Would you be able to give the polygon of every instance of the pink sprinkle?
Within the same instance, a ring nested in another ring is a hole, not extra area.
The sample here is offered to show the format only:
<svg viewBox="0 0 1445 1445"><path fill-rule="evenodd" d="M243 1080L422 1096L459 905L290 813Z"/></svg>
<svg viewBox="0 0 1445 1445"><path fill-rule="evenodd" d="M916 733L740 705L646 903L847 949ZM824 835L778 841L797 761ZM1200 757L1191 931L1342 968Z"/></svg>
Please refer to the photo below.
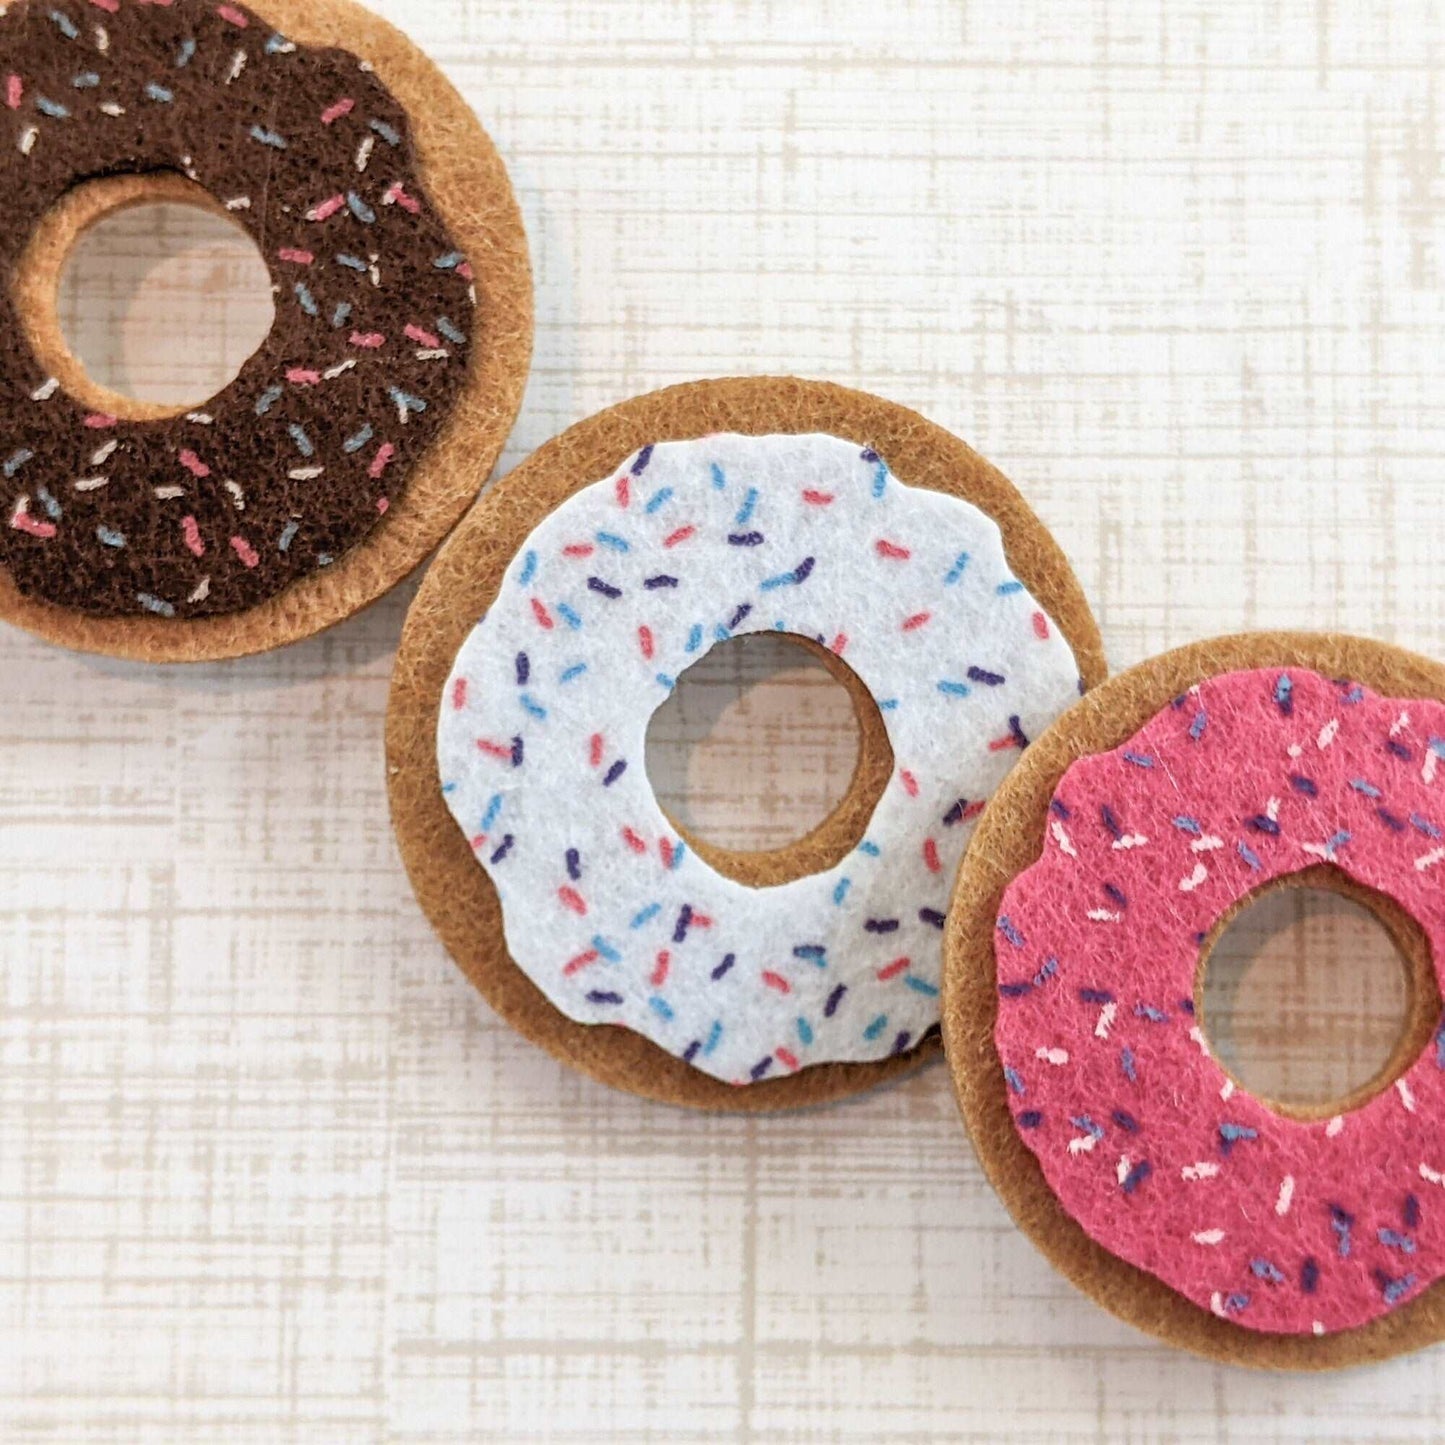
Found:
<svg viewBox="0 0 1445 1445"><path fill-rule="evenodd" d="M346 199L344 195L338 194L313 207L307 214L307 220L321 222L336 214L346 206Z"/></svg>
<svg viewBox="0 0 1445 1445"><path fill-rule="evenodd" d="M212 473L210 467L201 460L193 450L183 449L179 454L178 459L181 465L199 479L204 479Z"/></svg>
<svg viewBox="0 0 1445 1445"><path fill-rule="evenodd" d="M290 368L286 373L287 382L298 385L318 385L322 379L321 373L315 371L301 368Z"/></svg>
<svg viewBox="0 0 1445 1445"><path fill-rule="evenodd" d="M662 950L657 955L655 967L649 979L651 987L660 988L665 985L670 971L671 958L669 950Z"/></svg>
<svg viewBox="0 0 1445 1445"><path fill-rule="evenodd" d="M803 492L803 499L807 504L822 506L831 504L835 499L834 494L823 492L819 490L810 489Z"/></svg>
<svg viewBox="0 0 1445 1445"><path fill-rule="evenodd" d="M573 957L565 966L563 970L564 975L570 977L597 962L601 955L596 949L590 949Z"/></svg>
<svg viewBox="0 0 1445 1445"><path fill-rule="evenodd" d="M376 504L376 508L379 515L385 515L389 509L390 504L389 499L385 497L380 497Z"/></svg>
<svg viewBox="0 0 1445 1445"><path fill-rule="evenodd" d="M627 509L630 504L630 478L625 474L617 479L615 490L618 504L621 509Z"/></svg>
<svg viewBox="0 0 1445 1445"><path fill-rule="evenodd" d="M197 520L194 515L187 515L182 520L181 524L186 544L188 548L195 556L200 557L205 554L205 548Z"/></svg>
<svg viewBox="0 0 1445 1445"><path fill-rule="evenodd" d="M899 772L900 780L909 796L916 798L919 794L919 787L916 777L909 771L904 769Z"/></svg>
<svg viewBox="0 0 1445 1445"><path fill-rule="evenodd" d="M791 986L787 980L775 971L768 970L761 973L761 981L768 987L784 995L789 995L792 991Z"/></svg>
<svg viewBox="0 0 1445 1445"><path fill-rule="evenodd" d="M11 518L11 525L14 529L40 539L49 539L55 537L57 529L53 523L42 521L29 514L27 506L27 499L22 498L16 506Z"/></svg>
<svg viewBox="0 0 1445 1445"><path fill-rule="evenodd" d="M649 627L642 625L638 632L640 648L644 659L650 661L655 657L655 642L653 633Z"/></svg>
<svg viewBox="0 0 1445 1445"><path fill-rule="evenodd" d="M350 338L351 344L365 349L377 349L385 344L386 338L382 333L364 333L354 332Z"/></svg>
<svg viewBox="0 0 1445 1445"><path fill-rule="evenodd" d="M775 1052L777 1059L789 1070L795 1072L801 1067L797 1056L785 1047L779 1047Z"/></svg>
<svg viewBox="0 0 1445 1445"><path fill-rule="evenodd" d="M908 560L911 556L910 550L899 545L881 539L875 544L878 554L883 558L895 560Z"/></svg>
<svg viewBox="0 0 1445 1445"><path fill-rule="evenodd" d="M405 334L408 338L422 346L430 348L440 348L440 338L428 332L416 324L408 324L405 330Z"/></svg>
<svg viewBox="0 0 1445 1445"><path fill-rule="evenodd" d="M18 109L23 99L24 89L22 78L15 74L8 75L6 90L6 103L11 110Z"/></svg>
<svg viewBox="0 0 1445 1445"><path fill-rule="evenodd" d="M230 5L223 4L218 6L216 12L219 17L237 27L243 29L247 28L249 22L244 14Z"/></svg>
<svg viewBox="0 0 1445 1445"><path fill-rule="evenodd" d="M926 866L931 873L937 874L942 871L942 863L935 840L929 837L923 845L923 855Z"/></svg>
<svg viewBox="0 0 1445 1445"><path fill-rule="evenodd" d="M624 826L621 831L621 835L625 844L629 847L634 854L641 855L646 853L647 846L644 840L629 826Z"/></svg>
<svg viewBox="0 0 1445 1445"><path fill-rule="evenodd" d="M404 210L413 215L420 214L422 208L419 202L409 195L405 190L401 182L396 182L386 193L385 199L390 203L399 204Z"/></svg>
<svg viewBox="0 0 1445 1445"><path fill-rule="evenodd" d="M696 527L692 525L687 525L675 531L664 540L664 547L670 549L691 538L696 532Z"/></svg>
<svg viewBox="0 0 1445 1445"><path fill-rule="evenodd" d="M230 544L247 569L257 567L259 560L258 554L244 538L239 536L232 536Z"/></svg>
<svg viewBox="0 0 1445 1445"><path fill-rule="evenodd" d="M570 886L564 885L558 889L558 897L565 907L580 916L587 916L587 906L584 900L578 892Z"/></svg>
<svg viewBox="0 0 1445 1445"><path fill-rule="evenodd" d="M278 250L278 258L284 262L294 263L304 265L311 265L315 259L314 253L296 248L285 247Z"/></svg>
<svg viewBox="0 0 1445 1445"><path fill-rule="evenodd" d="M659 855L664 867L670 870L673 866L675 851L670 839L664 837L659 840Z"/></svg>
<svg viewBox="0 0 1445 1445"><path fill-rule="evenodd" d="M555 624L543 603L538 598L532 598L531 605L534 616L539 625L545 630L553 630Z"/></svg>
<svg viewBox="0 0 1445 1445"><path fill-rule="evenodd" d="M470 262L463 262L457 267L456 274L469 281L474 280L474 272Z"/></svg>
<svg viewBox="0 0 1445 1445"><path fill-rule="evenodd" d="M452 704L455 710L460 710L465 707L467 699L468 681L465 677L458 677L454 683L452 697Z"/></svg>
<svg viewBox="0 0 1445 1445"><path fill-rule="evenodd" d="M911 967L911 959L907 956L898 958L877 971L876 976L879 981L887 982L905 972Z"/></svg>
<svg viewBox="0 0 1445 1445"><path fill-rule="evenodd" d="M602 760L604 751L604 739L601 733L592 735L589 744L589 758L592 767L599 767ZM539 604L534 603L534 608Z"/></svg>
<svg viewBox="0 0 1445 1445"><path fill-rule="evenodd" d="M902 626L904 632L915 631L928 623L931 619L931 612L926 611L914 615L905 620Z"/></svg>
<svg viewBox="0 0 1445 1445"><path fill-rule="evenodd" d="M395 448L391 443L384 443L378 450L377 454L369 469L369 474L372 479L379 479L397 452Z"/></svg>
<svg viewBox="0 0 1445 1445"><path fill-rule="evenodd" d="M351 113L355 106L354 98L346 97L338 101L324 111L321 116L322 125L329 125Z"/></svg>
<svg viewBox="0 0 1445 1445"><path fill-rule="evenodd" d="M108 13L113 14L117 12L119 8L119 0L90 0L90 3L96 7Z"/></svg>
<svg viewBox="0 0 1445 1445"><path fill-rule="evenodd" d="M1036 637L1040 640L1047 640L1050 635L1050 630L1048 620L1044 613L1036 611L1033 615L1033 626Z"/></svg>
<svg viewBox="0 0 1445 1445"><path fill-rule="evenodd" d="M584 559L593 555L595 548L589 544L570 544L563 548L564 555L571 559Z"/></svg>
<svg viewBox="0 0 1445 1445"><path fill-rule="evenodd" d="M117 417L110 415L98 413L88 414L84 419L83 424L86 428L98 430L111 428L117 424Z"/></svg>
<svg viewBox="0 0 1445 1445"><path fill-rule="evenodd" d="M830 645L830 650L836 655L840 656L844 653L849 642L848 636L844 633L839 633Z"/></svg>

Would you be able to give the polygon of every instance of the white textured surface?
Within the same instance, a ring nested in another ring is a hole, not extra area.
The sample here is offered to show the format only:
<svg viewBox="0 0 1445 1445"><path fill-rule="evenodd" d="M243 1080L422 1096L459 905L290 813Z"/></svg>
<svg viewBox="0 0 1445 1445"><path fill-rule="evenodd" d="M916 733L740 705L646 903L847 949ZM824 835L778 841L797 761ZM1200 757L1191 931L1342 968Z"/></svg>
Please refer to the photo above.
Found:
<svg viewBox="0 0 1445 1445"><path fill-rule="evenodd" d="M386 827L379 738L389 667L405 600L397 596L325 639L242 665L168 674L69 657L7 632L0 644L0 1437L28 1445L152 1442L909 1441L1347 1442L1437 1439L1445 1392L1439 1353L1344 1377L1301 1381L1229 1372L1156 1347L1063 1286L1005 1218L971 1161L941 1071L826 1113L774 1120L697 1119L604 1092L561 1070L499 1026L446 961L412 902ZM1100 611L1116 665L1205 634L1251 625L1338 625L1445 652L1440 382L1444 15L1425 0L1073 0L655 4L655 0L393 1L379 5L432 51L478 107L512 165L534 238L540 293L537 371L508 460L609 401L688 376L767 369L830 376L914 405L959 432L1013 476L1065 543ZM120 316L136 267L88 293L93 316ZM185 349L153 343L134 374L187 376Z"/></svg>

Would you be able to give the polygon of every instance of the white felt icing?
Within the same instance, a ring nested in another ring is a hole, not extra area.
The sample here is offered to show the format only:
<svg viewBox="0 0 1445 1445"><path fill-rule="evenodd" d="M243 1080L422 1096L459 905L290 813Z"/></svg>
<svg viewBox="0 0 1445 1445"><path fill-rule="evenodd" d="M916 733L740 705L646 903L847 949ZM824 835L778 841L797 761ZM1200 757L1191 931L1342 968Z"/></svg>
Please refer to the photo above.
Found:
<svg viewBox="0 0 1445 1445"><path fill-rule="evenodd" d="M937 1023L942 918L973 819L1031 739L1079 696L1078 667L1065 640L1008 568L997 524L961 499L902 485L875 454L832 436L719 436L646 448L613 475L577 493L541 522L508 569L497 600L462 648L441 706L438 762L449 806L500 893L509 954L561 1012L583 1024L623 1024L717 1078L742 1084L825 1061L872 1061L913 1046ZM863 680L881 710L898 764L859 846L834 868L772 889L753 889L718 874L683 845L657 804L644 767L647 724L682 672L722 639L771 629L797 634L831 646Z"/></svg>

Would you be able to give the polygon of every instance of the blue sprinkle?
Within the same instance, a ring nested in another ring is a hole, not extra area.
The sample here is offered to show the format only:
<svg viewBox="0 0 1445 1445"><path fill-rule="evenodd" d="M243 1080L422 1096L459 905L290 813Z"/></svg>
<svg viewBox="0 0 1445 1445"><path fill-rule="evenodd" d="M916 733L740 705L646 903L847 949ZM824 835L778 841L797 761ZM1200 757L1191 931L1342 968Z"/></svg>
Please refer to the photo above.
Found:
<svg viewBox="0 0 1445 1445"><path fill-rule="evenodd" d="M1268 1260L1263 1258L1257 1258L1251 1261L1250 1268L1255 1277L1273 1284L1282 1284L1285 1280L1283 1273L1272 1263Z"/></svg>
<svg viewBox="0 0 1445 1445"><path fill-rule="evenodd" d="M1224 1302L1227 1310L1234 1313L1239 1313L1245 1310L1250 1305L1250 1296L1243 1293L1237 1292L1229 1295Z"/></svg>
<svg viewBox="0 0 1445 1445"><path fill-rule="evenodd" d="M872 485L872 494L875 499L881 499L885 493L889 474L887 466L879 459L877 463Z"/></svg>
<svg viewBox="0 0 1445 1445"><path fill-rule="evenodd" d="M610 532L600 531L595 534L595 539L599 545L623 554L630 552L630 544L623 538Z"/></svg>
<svg viewBox="0 0 1445 1445"><path fill-rule="evenodd" d="M1238 841L1236 847L1239 855L1253 871L1260 871L1264 865L1258 857L1243 841Z"/></svg>
<svg viewBox="0 0 1445 1445"><path fill-rule="evenodd" d="M889 712L896 711L900 706L900 700L896 698L879 699L877 705L880 712Z"/></svg>
<svg viewBox="0 0 1445 1445"><path fill-rule="evenodd" d="M336 307L332 317L332 325L336 330L345 326L350 318L353 309L351 303L343 302Z"/></svg>
<svg viewBox="0 0 1445 1445"><path fill-rule="evenodd" d="M546 707L535 701L527 692L519 695L519 702L523 709L532 716L544 721L548 715Z"/></svg>
<svg viewBox="0 0 1445 1445"><path fill-rule="evenodd" d="M877 857L881 856L881 848L876 844L866 839L858 845L858 851L870 857Z"/></svg>
<svg viewBox="0 0 1445 1445"><path fill-rule="evenodd" d="M819 967L826 967L826 949L825 945L812 944L810 945L797 945L792 951L794 957L814 963Z"/></svg>
<svg viewBox="0 0 1445 1445"><path fill-rule="evenodd" d="M343 449L346 454L353 454L360 450L370 442L374 435L374 429L368 424L343 442Z"/></svg>
<svg viewBox="0 0 1445 1445"><path fill-rule="evenodd" d="M1351 1232L1354 1221L1353 1217L1337 1205L1331 1207L1331 1227L1337 1238L1337 1246L1340 1257L1345 1258L1349 1257L1351 1250Z"/></svg>
<svg viewBox="0 0 1445 1445"><path fill-rule="evenodd" d="M1411 814L1410 819L1411 826L1425 836L1438 841L1442 836L1441 829L1419 814Z"/></svg>
<svg viewBox="0 0 1445 1445"><path fill-rule="evenodd" d="M879 1015L863 1030L863 1037L870 1042L876 1039L887 1027L888 1019L887 1015Z"/></svg>
<svg viewBox="0 0 1445 1445"><path fill-rule="evenodd" d="M438 270L454 270L461 266L465 260L463 253L454 251L437 258L434 263L434 268Z"/></svg>
<svg viewBox="0 0 1445 1445"><path fill-rule="evenodd" d="M52 101L47 98L41 96L36 98L36 106L41 112L50 117L58 119L68 118L70 114L69 109L60 103Z"/></svg>
<svg viewBox="0 0 1445 1445"><path fill-rule="evenodd" d="M1126 750L1122 755L1124 760L1135 766L1145 769L1152 769L1155 765L1154 757Z"/></svg>
<svg viewBox="0 0 1445 1445"><path fill-rule="evenodd" d="M1121 1050L1120 1059L1121 1069L1127 1079L1132 1083L1137 1081L1137 1073L1135 1057L1131 1049L1126 1047Z"/></svg>
<svg viewBox="0 0 1445 1445"><path fill-rule="evenodd" d="M177 68L185 68L197 52L197 42L192 38L187 38L181 42L174 62Z"/></svg>
<svg viewBox="0 0 1445 1445"><path fill-rule="evenodd" d="M397 146L401 144L402 136L398 130L381 119L371 119L370 128L390 145Z"/></svg>
<svg viewBox="0 0 1445 1445"><path fill-rule="evenodd" d="M48 16L67 39L74 40L78 37L79 31L75 24L64 13L53 9Z"/></svg>
<svg viewBox="0 0 1445 1445"><path fill-rule="evenodd" d="M735 525L740 528L746 526L751 520L754 514L759 495L758 488L750 487L745 496L744 500L735 517Z"/></svg>
<svg viewBox="0 0 1445 1445"><path fill-rule="evenodd" d="M1200 708L1196 713L1189 730L1189 735L1192 740L1197 742L1203 735L1207 728L1208 718L1204 710Z"/></svg>
<svg viewBox="0 0 1445 1445"><path fill-rule="evenodd" d="M269 413L274 404L284 396L284 388L280 386L274 386L263 392L256 402L255 411L257 416L264 416Z"/></svg>
<svg viewBox="0 0 1445 1445"><path fill-rule="evenodd" d="M1221 1151L1227 1156L1238 1142L1254 1140L1258 1137L1258 1131L1253 1128L1229 1122L1219 1124L1218 1131L1221 1142Z"/></svg>
<svg viewBox="0 0 1445 1445"><path fill-rule="evenodd" d="M800 1016L796 1021L796 1028L800 1042L805 1046L810 1046L814 1041L814 1032L808 1021Z"/></svg>
<svg viewBox="0 0 1445 1445"><path fill-rule="evenodd" d="M1175 827L1193 836L1199 836L1203 833L1202 825L1192 817L1185 815L1179 815L1172 820Z"/></svg>
<svg viewBox="0 0 1445 1445"><path fill-rule="evenodd" d="M445 338L457 345L464 345L468 339L466 334L462 331L447 317L443 316L437 319L437 329Z"/></svg>
<svg viewBox="0 0 1445 1445"><path fill-rule="evenodd" d="M268 38L265 48L267 54L274 54L294 50L294 46L282 33L276 32Z"/></svg>
<svg viewBox="0 0 1445 1445"><path fill-rule="evenodd" d="M962 578L970 562L970 554L965 552L960 554L944 579L945 585L956 585Z"/></svg>
<svg viewBox="0 0 1445 1445"><path fill-rule="evenodd" d="M408 413L424 413L427 409L428 404L425 400L394 386L389 388L389 395L400 411Z"/></svg>
<svg viewBox="0 0 1445 1445"><path fill-rule="evenodd" d="M293 423L288 426L288 431L301 455L307 459L315 455L315 448L304 428L300 424Z"/></svg>
<svg viewBox="0 0 1445 1445"><path fill-rule="evenodd" d="M376 220L376 212L354 191L349 191L347 195L347 205L354 217L366 225L374 224Z"/></svg>
<svg viewBox="0 0 1445 1445"><path fill-rule="evenodd" d="M1081 1002L1092 1005L1102 1005L1115 1001L1115 995L1110 991L1089 987L1083 987L1078 990L1078 996Z"/></svg>
<svg viewBox="0 0 1445 1445"><path fill-rule="evenodd" d="M665 1021L671 1021L674 1016L674 1011L662 997L654 995L649 998L648 1003L653 1012Z"/></svg>
<svg viewBox="0 0 1445 1445"><path fill-rule="evenodd" d="M1014 595L1025 590L1022 582L1015 580L1010 580L998 585L996 589L997 595L1002 596Z"/></svg>
<svg viewBox="0 0 1445 1445"><path fill-rule="evenodd" d="M645 907L635 914L630 923L631 929L636 930L644 926L659 914L662 909L662 905L656 901Z"/></svg>
<svg viewBox="0 0 1445 1445"><path fill-rule="evenodd" d="M335 258L337 264L360 273L365 273L368 268L366 262L359 257L349 253L338 253Z"/></svg>
<svg viewBox="0 0 1445 1445"><path fill-rule="evenodd" d="M1392 1305L1396 1303L1416 1285L1417 1275L1411 1274L1399 1279L1382 1281L1382 1292L1386 1303Z"/></svg>
<svg viewBox="0 0 1445 1445"><path fill-rule="evenodd" d="M287 553L299 530L299 523L292 519L283 530L278 540L278 550L283 553Z"/></svg>
<svg viewBox="0 0 1445 1445"><path fill-rule="evenodd" d="M172 604L149 593L142 592L137 594L137 602L146 610L161 616L170 618L175 616L176 610Z"/></svg>
<svg viewBox="0 0 1445 1445"><path fill-rule="evenodd" d="M565 669L560 675L559 682L564 684L568 683L588 672L588 664L584 662L578 662Z"/></svg>
<svg viewBox="0 0 1445 1445"><path fill-rule="evenodd" d="M674 494L674 489L669 486L663 486L645 504L644 510L647 515L653 515L664 506Z"/></svg>
<svg viewBox="0 0 1445 1445"><path fill-rule="evenodd" d="M35 456L33 450L23 448L13 453L3 466L3 471L6 478L13 478L18 471Z"/></svg>
<svg viewBox="0 0 1445 1445"><path fill-rule="evenodd" d="M490 831L501 811L503 806L503 799L501 794L494 794L489 801L488 806L483 817L481 831L485 833Z"/></svg>
<svg viewBox="0 0 1445 1445"><path fill-rule="evenodd" d="M841 906L848 894L852 886L851 879L847 877L842 877L833 890L833 900L835 904ZM1445 1045L1442 1045L1442 1067L1445 1067Z"/></svg>
<svg viewBox="0 0 1445 1445"><path fill-rule="evenodd" d="M158 103L169 104L174 101L174 92L154 82L147 83L145 92L148 97Z"/></svg>
<svg viewBox="0 0 1445 1445"><path fill-rule="evenodd" d="M250 129L251 138L262 144L275 149L282 150L288 149L288 143L285 138L275 131L267 129L259 125L253 125Z"/></svg>
<svg viewBox="0 0 1445 1445"><path fill-rule="evenodd" d="M538 566L538 554L533 550L528 550L524 557L524 564L518 579L519 585L526 586L534 579Z"/></svg>
<svg viewBox="0 0 1445 1445"><path fill-rule="evenodd" d="M63 510L60 504L45 485L37 485L36 494L48 516L53 520L59 520L63 515Z"/></svg>
<svg viewBox="0 0 1445 1445"><path fill-rule="evenodd" d="M1096 1140L1104 1139L1106 1130L1088 1115L1073 1116L1070 1121L1073 1126L1084 1131Z"/></svg>
<svg viewBox="0 0 1445 1445"><path fill-rule="evenodd" d="M725 489L727 481L724 469L715 461L711 466L711 477L714 490L720 491Z"/></svg>
<svg viewBox="0 0 1445 1445"><path fill-rule="evenodd" d="M1353 779L1350 785L1352 789L1372 799L1379 799L1382 795L1381 790L1363 779Z"/></svg>
<svg viewBox="0 0 1445 1445"><path fill-rule="evenodd" d="M1389 1228L1380 1228L1378 1232L1378 1238L1381 1244L1389 1248L1397 1249L1406 1254L1414 1254L1416 1250L1416 1243L1413 1238Z"/></svg>
<svg viewBox="0 0 1445 1445"><path fill-rule="evenodd" d="M591 941L592 946L606 962L614 964L621 961L622 953L603 936L595 935Z"/></svg>
<svg viewBox="0 0 1445 1445"><path fill-rule="evenodd" d="M87 89L99 87L100 82L100 76L94 72L82 72L74 77L72 84L75 89Z"/></svg>
<svg viewBox="0 0 1445 1445"><path fill-rule="evenodd" d="M666 691L670 693L676 686L676 678L666 673L660 672L655 675L655 681Z"/></svg>
<svg viewBox="0 0 1445 1445"><path fill-rule="evenodd" d="M126 537L121 533L101 525L96 528L96 536L103 545L116 549L126 548Z"/></svg>
<svg viewBox="0 0 1445 1445"><path fill-rule="evenodd" d="M1021 1096L1025 1095L1027 1091L1024 1081L1017 1071L1011 1067L1005 1067L1004 1072L1006 1082L1011 1091Z"/></svg>
<svg viewBox="0 0 1445 1445"><path fill-rule="evenodd" d="M1121 1186L1125 1194L1131 1195L1149 1178L1153 1171L1153 1167L1150 1161L1146 1159L1138 1162L1129 1170L1124 1179Z"/></svg>
<svg viewBox="0 0 1445 1445"><path fill-rule="evenodd" d="M1167 1022L1168 1014L1158 1008L1140 1002L1134 1009L1135 1016L1151 1022Z"/></svg>
<svg viewBox="0 0 1445 1445"><path fill-rule="evenodd" d="M1293 696L1294 686L1292 680L1288 674L1281 674L1276 684L1274 692L1274 699L1282 714L1288 717L1293 714Z"/></svg>
<svg viewBox="0 0 1445 1445"><path fill-rule="evenodd" d="M939 993L938 987L916 976L910 974L905 977L904 983L912 990L929 997L936 997Z"/></svg>
<svg viewBox="0 0 1445 1445"><path fill-rule="evenodd" d="M305 283L297 282L294 288L294 293L303 310L309 315L314 317L319 315L319 308L312 293Z"/></svg>
<svg viewBox="0 0 1445 1445"><path fill-rule="evenodd" d="M943 695L957 697L966 697L971 695L971 690L966 683L950 680L942 680L937 683L937 690Z"/></svg>
<svg viewBox="0 0 1445 1445"><path fill-rule="evenodd" d="M571 630L579 630L584 626L582 617L567 603L557 603L556 610Z"/></svg>
<svg viewBox="0 0 1445 1445"><path fill-rule="evenodd" d="M704 631L701 625L696 624L690 629L684 650L689 654L696 653L703 639Z"/></svg>
<svg viewBox="0 0 1445 1445"><path fill-rule="evenodd" d="M723 1026L720 1021L715 1021L711 1028L708 1039L702 1050L704 1056L709 1055L715 1050L723 1034Z"/></svg>

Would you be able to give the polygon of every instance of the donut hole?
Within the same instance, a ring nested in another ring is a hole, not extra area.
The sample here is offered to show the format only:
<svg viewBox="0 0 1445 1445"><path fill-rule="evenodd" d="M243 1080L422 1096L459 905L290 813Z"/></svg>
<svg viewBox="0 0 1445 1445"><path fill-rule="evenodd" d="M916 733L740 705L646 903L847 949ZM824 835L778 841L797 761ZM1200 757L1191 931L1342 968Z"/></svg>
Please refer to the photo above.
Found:
<svg viewBox="0 0 1445 1445"><path fill-rule="evenodd" d="M1217 927L1201 962L1195 1005L1213 1055L1240 1087L1292 1117L1321 1118L1354 1108L1390 1086L1415 1062L1440 1024L1442 1005L1427 938L1417 923L1390 899L1358 884L1327 866L1284 880L1251 896Z"/></svg>
<svg viewBox="0 0 1445 1445"><path fill-rule="evenodd" d="M830 869L858 846L894 766L882 717L866 687L838 657L805 638L770 633L745 636L721 642L679 677L675 690L649 721L646 755L649 777L661 807L684 838L716 870L750 886L775 886Z"/></svg>
<svg viewBox="0 0 1445 1445"><path fill-rule="evenodd" d="M108 178L76 186L42 222L17 270L17 297L28 337L43 367L86 406L135 420L155 420L193 410L226 388L265 340L276 320L272 283L265 261L251 238L204 190L176 174Z"/></svg>

